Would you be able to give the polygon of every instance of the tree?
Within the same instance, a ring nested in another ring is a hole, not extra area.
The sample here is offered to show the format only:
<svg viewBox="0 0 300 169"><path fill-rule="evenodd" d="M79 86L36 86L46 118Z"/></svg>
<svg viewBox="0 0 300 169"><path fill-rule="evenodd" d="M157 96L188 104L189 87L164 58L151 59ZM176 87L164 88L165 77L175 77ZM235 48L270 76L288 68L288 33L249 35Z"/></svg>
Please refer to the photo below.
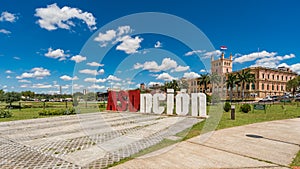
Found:
<svg viewBox="0 0 300 169"><path fill-rule="evenodd" d="M16 92L7 92L6 94L5 92L4 99L7 104L8 102L10 106L11 107L13 102L18 101L20 101L21 97L21 94Z"/></svg>
<svg viewBox="0 0 300 169"><path fill-rule="evenodd" d="M206 95L207 87L207 86L210 82L210 78L209 74L203 74L198 78L199 80L199 85L203 85L204 87L204 92Z"/></svg>
<svg viewBox="0 0 300 169"><path fill-rule="evenodd" d="M35 94L34 92L30 91L23 91L22 90L21 95L25 97L25 101L26 100L34 98Z"/></svg>
<svg viewBox="0 0 300 169"><path fill-rule="evenodd" d="M296 91L299 86L299 82L300 84L299 79L298 77L296 78L295 78L291 80L288 81L286 85L286 87L288 91L292 91L293 96L294 96Z"/></svg>
<svg viewBox="0 0 300 169"><path fill-rule="evenodd" d="M4 95L5 93L1 88L0 93L0 101L4 101Z"/></svg>
<svg viewBox="0 0 300 169"><path fill-rule="evenodd" d="M242 98L244 101L244 88L246 83L251 83L255 82L255 78L253 74L251 74L250 69L246 70L243 69L242 71L237 73L237 79L238 77L237 84L241 84L242 88Z"/></svg>
<svg viewBox="0 0 300 169"><path fill-rule="evenodd" d="M174 89L174 91L179 91L180 89L178 82L175 80L173 80L169 82L165 82L164 87L163 85L163 89L166 93L167 89Z"/></svg>
<svg viewBox="0 0 300 169"><path fill-rule="evenodd" d="M233 88L237 81L237 78L235 74L228 74L226 82L226 88L229 89L230 89L230 102L232 102L233 90Z"/></svg>

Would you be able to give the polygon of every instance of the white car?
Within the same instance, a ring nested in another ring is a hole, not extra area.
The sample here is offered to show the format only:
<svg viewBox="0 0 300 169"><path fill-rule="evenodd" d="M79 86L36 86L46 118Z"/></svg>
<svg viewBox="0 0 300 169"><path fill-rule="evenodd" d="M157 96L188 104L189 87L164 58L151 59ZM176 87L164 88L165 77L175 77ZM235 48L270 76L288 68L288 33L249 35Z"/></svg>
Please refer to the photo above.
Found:
<svg viewBox="0 0 300 169"><path fill-rule="evenodd" d="M267 102L272 101L272 98L269 96L268 96L260 100L258 101L260 102Z"/></svg>

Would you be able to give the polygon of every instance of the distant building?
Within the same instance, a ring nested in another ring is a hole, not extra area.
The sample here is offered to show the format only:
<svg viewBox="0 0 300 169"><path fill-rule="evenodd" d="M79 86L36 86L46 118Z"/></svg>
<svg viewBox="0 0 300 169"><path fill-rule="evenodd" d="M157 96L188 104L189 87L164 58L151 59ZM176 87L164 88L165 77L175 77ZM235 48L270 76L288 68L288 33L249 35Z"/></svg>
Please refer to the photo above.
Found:
<svg viewBox="0 0 300 169"><path fill-rule="evenodd" d="M290 80L296 77L298 74L285 67L279 67L275 69L263 67L250 67L243 70L250 70L251 74L253 74L256 82L251 84L245 84L244 88L245 94L245 98L262 98L267 96L278 95L283 95L287 92L286 87L286 83ZM229 98L230 92L226 87L226 81L228 74L236 74L244 69L232 72L233 65L233 61L231 53L229 58L225 58L223 52L219 59L215 60L213 56L211 59L211 74L216 73L221 77L219 85L215 85L209 84L207 90L207 94L217 93L221 94L221 93L225 94L221 97ZM204 86L199 84L199 78L193 79L188 79L188 93L204 92ZM233 98L242 98L242 89L241 85L234 85L233 92Z"/></svg>

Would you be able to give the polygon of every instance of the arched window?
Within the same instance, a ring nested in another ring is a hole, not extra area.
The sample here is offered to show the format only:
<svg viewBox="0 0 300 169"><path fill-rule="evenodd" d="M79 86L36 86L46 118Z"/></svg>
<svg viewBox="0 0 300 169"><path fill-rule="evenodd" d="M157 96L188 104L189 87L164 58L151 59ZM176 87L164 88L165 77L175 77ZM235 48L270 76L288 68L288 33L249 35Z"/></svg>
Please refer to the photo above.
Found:
<svg viewBox="0 0 300 169"><path fill-rule="evenodd" d="M262 84L262 90L264 90L264 84Z"/></svg>
<svg viewBox="0 0 300 169"><path fill-rule="evenodd" d="M252 90L255 90L255 85L256 84L252 83Z"/></svg>

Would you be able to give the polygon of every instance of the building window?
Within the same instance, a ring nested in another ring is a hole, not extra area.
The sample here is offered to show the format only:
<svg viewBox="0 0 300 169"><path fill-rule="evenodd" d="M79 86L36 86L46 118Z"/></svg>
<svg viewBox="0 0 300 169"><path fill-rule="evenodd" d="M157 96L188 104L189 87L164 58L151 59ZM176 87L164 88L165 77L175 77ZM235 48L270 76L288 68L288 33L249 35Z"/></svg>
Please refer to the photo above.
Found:
<svg viewBox="0 0 300 169"><path fill-rule="evenodd" d="M290 77L290 81L292 78L293 77Z"/></svg>
<svg viewBox="0 0 300 169"><path fill-rule="evenodd" d="M226 70L227 74L228 72L228 67Z"/></svg>
<svg viewBox="0 0 300 169"><path fill-rule="evenodd" d="M250 87L249 84L246 84L246 90L249 90Z"/></svg>
<svg viewBox="0 0 300 169"><path fill-rule="evenodd" d="M274 90L274 85L272 85L272 90Z"/></svg>
<svg viewBox="0 0 300 169"><path fill-rule="evenodd" d="M255 90L255 85L256 84L252 83L252 90Z"/></svg>
<svg viewBox="0 0 300 169"><path fill-rule="evenodd" d="M277 91L279 91L279 85L277 85Z"/></svg>
<svg viewBox="0 0 300 169"><path fill-rule="evenodd" d="M274 75L272 75L272 79L274 80Z"/></svg>
<svg viewBox="0 0 300 169"><path fill-rule="evenodd" d="M269 90L269 85L267 85L267 90Z"/></svg>
<svg viewBox="0 0 300 169"><path fill-rule="evenodd" d="M288 78L286 75L286 82Z"/></svg>
<svg viewBox="0 0 300 169"><path fill-rule="evenodd" d="M279 75L277 75L277 80L279 80Z"/></svg>
<svg viewBox="0 0 300 169"><path fill-rule="evenodd" d="M285 91L283 89L283 86L281 86L281 91Z"/></svg>
<svg viewBox="0 0 300 169"><path fill-rule="evenodd" d="M283 76L281 76L281 80L283 81Z"/></svg>
<svg viewBox="0 0 300 169"><path fill-rule="evenodd" d="M269 73L267 76L268 79L270 79Z"/></svg>
<svg viewBox="0 0 300 169"><path fill-rule="evenodd" d="M262 90L264 90L264 84L262 84Z"/></svg>
<svg viewBox="0 0 300 169"><path fill-rule="evenodd" d="M265 78L265 76L266 75L262 74L262 78Z"/></svg>

